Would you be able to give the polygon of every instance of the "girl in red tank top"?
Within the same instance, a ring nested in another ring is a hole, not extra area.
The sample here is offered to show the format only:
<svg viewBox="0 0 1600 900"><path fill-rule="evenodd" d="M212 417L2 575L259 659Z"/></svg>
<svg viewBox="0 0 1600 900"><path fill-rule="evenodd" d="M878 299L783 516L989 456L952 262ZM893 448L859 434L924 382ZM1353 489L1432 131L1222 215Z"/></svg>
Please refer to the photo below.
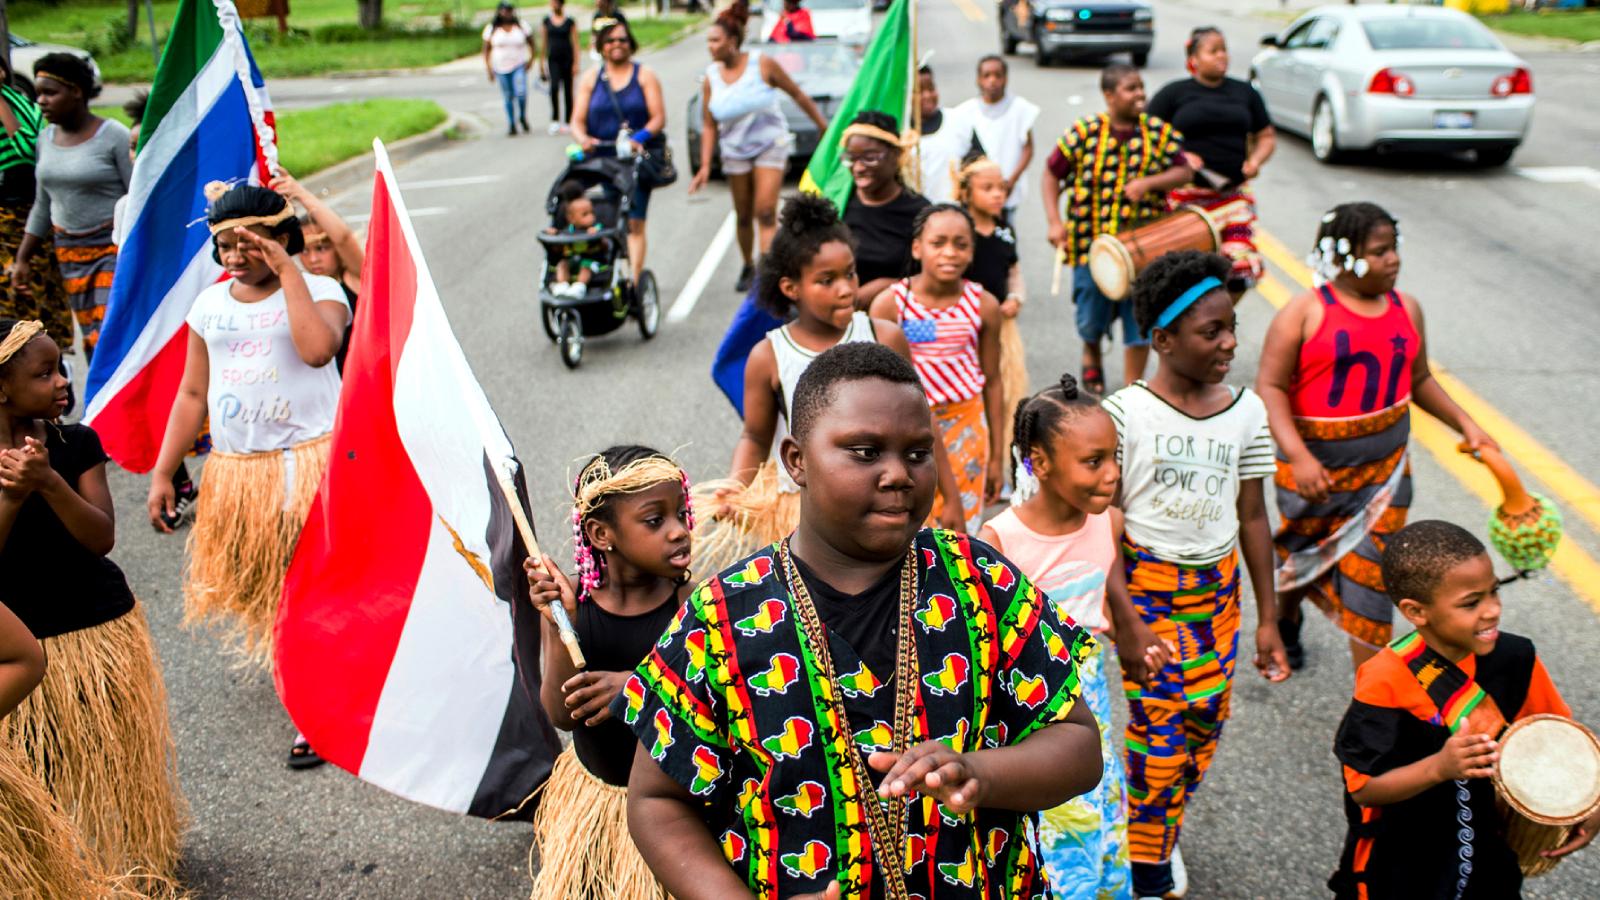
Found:
<svg viewBox="0 0 1600 900"><path fill-rule="evenodd" d="M1394 289L1400 267L1398 221L1374 203L1342 204L1323 217L1310 259L1321 286L1294 299L1273 318L1263 351L1256 390L1265 403L1277 452L1276 495L1283 524L1274 539L1279 561L1277 583L1284 619L1279 623L1293 666L1303 666L1304 652L1299 643L1298 601L1308 597L1349 635L1353 662L1357 667L1390 640L1394 608L1384 588L1378 566L1387 537L1404 526L1412 491L1407 457L1411 403L1458 431L1473 450L1494 443L1431 376L1422 313L1415 301Z"/></svg>

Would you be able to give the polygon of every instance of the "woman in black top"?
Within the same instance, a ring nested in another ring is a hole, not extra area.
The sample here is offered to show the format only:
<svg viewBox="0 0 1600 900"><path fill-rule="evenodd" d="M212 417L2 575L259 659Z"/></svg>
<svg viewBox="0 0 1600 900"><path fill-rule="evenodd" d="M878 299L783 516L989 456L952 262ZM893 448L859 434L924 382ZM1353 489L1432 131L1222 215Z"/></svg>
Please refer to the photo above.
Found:
<svg viewBox="0 0 1600 900"><path fill-rule="evenodd" d="M552 115L549 133L553 135L568 131L573 108L573 88L578 72L578 51L575 23L564 11L564 0L551 0L549 14L542 19L544 56L542 67L548 81ZM564 97L565 106L563 115L561 102Z"/></svg>
<svg viewBox="0 0 1600 900"><path fill-rule="evenodd" d="M149 885L135 877L134 887L169 887L176 874L185 807L179 788L164 688L147 623L120 569L106 557L114 542L114 512L105 472L106 455L91 428L56 421L66 406L68 381L59 370L60 349L37 321L0 320L0 573L0 598L45 646L50 663L41 687L0 724L0 744L15 747L68 812L101 866L113 875L134 872L152 879Z"/></svg>
<svg viewBox="0 0 1600 900"><path fill-rule="evenodd" d="M574 487L574 555L579 568L577 591L549 556L527 563L531 602L544 614L542 703L556 726L573 733L573 746L557 758L533 824L542 865L532 895L537 898L618 896L651 900L664 897L629 835L626 818L626 788L638 742L632 731L627 695L632 690L641 702L644 689L633 674L670 627L688 594L692 516L686 475L677 464L655 450L638 446L614 446L591 458L580 471ZM579 672L563 646L549 608L559 602L574 624L588 666Z"/></svg>
<svg viewBox="0 0 1600 900"><path fill-rule="evenodd" d="M1175 190L1168 196L1172 206L1195 205L1210 210L1239 200L1243 203L1223 220L1223 253L1234 263L1228 286L1235 302L1259 279L1264 269L1253 242L1254 196L1248 185L1275 150L1275 132L1260 94L1246 82L1227 77L1229 58L1223 34L1212 26L1194 29L1186 45L1186 64L1193 77L1166 84L1148 104L1147 112L1172 124L1183 136L1183 149L1195 174L1194 184Z"/></svg>
<svg viewBox="0 0 1600 900"><path fill-rule="evenodd" d="M877 295L910 272L910 249L913 219L931 202L905 185L901 178L902 147L898 134L898 123L893 116L871 110L859 113L844 133L842 160L849 166L854 186L841 217L850 230L856 242L857 309L866 309Z"/></svg>

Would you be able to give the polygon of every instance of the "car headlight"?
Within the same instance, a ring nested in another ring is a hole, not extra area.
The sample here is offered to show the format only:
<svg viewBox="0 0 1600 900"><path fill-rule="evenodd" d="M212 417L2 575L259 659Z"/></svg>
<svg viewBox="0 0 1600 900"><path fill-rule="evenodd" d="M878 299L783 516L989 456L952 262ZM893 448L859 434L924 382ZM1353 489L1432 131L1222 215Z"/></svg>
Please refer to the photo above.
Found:
<svg viewBox="0 0 1600 900"><path fill-rule="evenodd" d="M1139 8L1134 11L1132 19L1136 22L1149 22L1153 20L1154 14L1153 10L1149 8Z"/></svg>
<svg viewBox="0 0 1600 900"><path fill-rule="evenodd" d="M1071 21L1076 17L1076 10L1070 8L1054 7L1046 10L1045 18L1051 21L1059 21L1057 22Z"/></svg>

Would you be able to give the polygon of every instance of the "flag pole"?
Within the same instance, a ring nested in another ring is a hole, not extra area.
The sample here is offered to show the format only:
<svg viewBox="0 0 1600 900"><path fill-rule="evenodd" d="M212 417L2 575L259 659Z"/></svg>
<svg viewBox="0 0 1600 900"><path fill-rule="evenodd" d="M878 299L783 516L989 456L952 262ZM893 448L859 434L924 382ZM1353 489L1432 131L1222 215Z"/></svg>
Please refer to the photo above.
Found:
<svg viewBox="0 0 1600 900"><path fill-rule="evenodd" d="M911 150L912 163L911 172L914 189L920 193L923 189L921 181L921 153L920 142L922 126L920 107L920 90L918 40L918 0L907 0L910 4L909 12L911 45L908 57L908 83L911 89L908 94L910 108L906 117L910 128L917 136L917 143Z"/></svg>
<svg viewBox="0 0 1600 900"><path fill-rule="evenodd" d="M522 506L521 499L511 481L504 474L497 472L496 480L510 508L513 519L527 551L538 567L544 568L543 557L530 523ZM586 669L586 661L579 644L579 639L563 605L558 601L547 607L560 633L560 638L576 668Z"/></svg>

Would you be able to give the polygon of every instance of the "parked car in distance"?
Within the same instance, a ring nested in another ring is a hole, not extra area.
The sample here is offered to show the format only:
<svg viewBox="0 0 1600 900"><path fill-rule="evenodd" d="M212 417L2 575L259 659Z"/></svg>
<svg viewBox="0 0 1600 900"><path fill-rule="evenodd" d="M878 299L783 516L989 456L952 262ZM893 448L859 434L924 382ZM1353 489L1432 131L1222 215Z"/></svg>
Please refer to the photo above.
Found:
<svg viewBox="0 0 1600 900"><path fill-rule="evenodd" d="M65 45L42 43L36 43L11 31L9 35L10 51L10 59L13 72L32 83L32 75L33 65L36 60L48 54L62 52L74 54L90 64L96 86L101 83L100 71L91 54L81 49Z"/></svg>
<svg viewBox="0 0 1600 900"><path fill-rule="evenodd" d="M874 0L803 0L802 7L809 12L816 38L836 37L849 42L865 44L872 33L873 23ZM763 42L769 39L781 16L783 7L783 0L763 0L761 30L757 38Z"/></svg>
<svg viewBox="0 0 1600 900"><path fill-rule="evenodd" d="M807 42L750 44L749 48L773 57L818 107L824 117L831 120L862 64L864 46L835 39L821 39ZM790 160L791 169L805 166L822 136L815 125L786 94L780 94L780 105L794 139ZM702 94L697 86L687 105L686 118L687 126L686 141L690 170L698 170L700 159L703 121L701 108ZM720 161L714 148L712 174L720 177Z"/></svg>
<svg viewBox="0 0 1600 900"><path fill-rule="evenodd" d="M1016 54L1020 42L1033 43L1037 65L1046 66L1055 60L1071 57L1101 57L1120 52L1130 53L1134 65L1142 67L1147 63L1154 37L1154 10L1148 3L1137 0L1000 0L997 8L1002 52L1008 55Z"/></svg>
<svg viewBox="0 0 1600 900"><path fill-rule="evenodd" d="M1488 29L1472 17L1452 9L1421 6L1358 5L1321 7L1305 13L1280 34L1265 36L1250 69L1250 80L1263 98L1274 126L1309 137L1314 157L1332 163L1350 151L1423 150L1441 152L1473 150L1480 165L1493 166L1506 164L1526 135L1535 104L1531 70L1524 60L1507 50Z"/></svg>

